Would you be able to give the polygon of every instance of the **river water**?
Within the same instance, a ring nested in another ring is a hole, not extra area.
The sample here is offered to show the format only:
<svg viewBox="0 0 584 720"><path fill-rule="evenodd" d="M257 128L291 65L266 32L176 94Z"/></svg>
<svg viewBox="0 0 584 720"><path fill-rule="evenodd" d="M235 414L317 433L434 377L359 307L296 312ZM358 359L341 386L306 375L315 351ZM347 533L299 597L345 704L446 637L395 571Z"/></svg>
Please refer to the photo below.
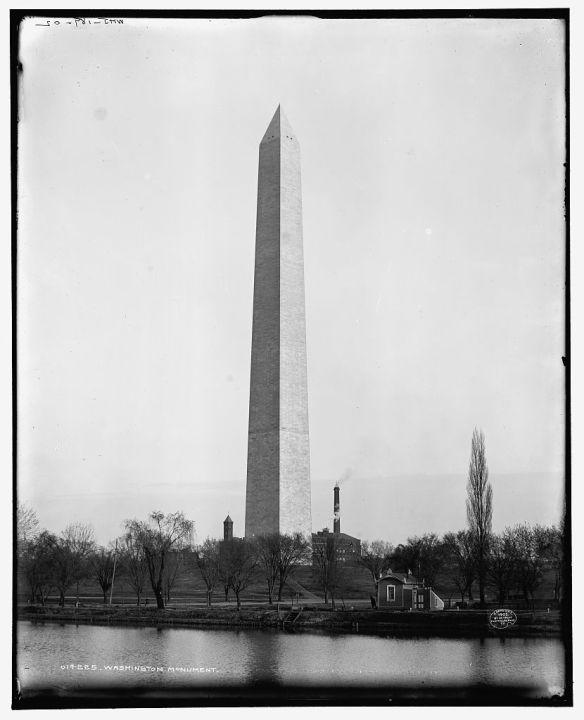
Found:
<svg viewBox="0 0 584 720"><path fill-rule="evenodd" d="M86 688L97 690L111 686L176 688L215 687L263 682L347 687L369 685L463 685L469 683L497 687L512 683L527 683L536 687L538 698L561 694L564 686L564 652L561 640L552 638L410 639L353 634L287 633L270 630L199 629L43 624L20 621L18 625L17 673L23 697L29 692L44 688L64 694Z"/></svg>

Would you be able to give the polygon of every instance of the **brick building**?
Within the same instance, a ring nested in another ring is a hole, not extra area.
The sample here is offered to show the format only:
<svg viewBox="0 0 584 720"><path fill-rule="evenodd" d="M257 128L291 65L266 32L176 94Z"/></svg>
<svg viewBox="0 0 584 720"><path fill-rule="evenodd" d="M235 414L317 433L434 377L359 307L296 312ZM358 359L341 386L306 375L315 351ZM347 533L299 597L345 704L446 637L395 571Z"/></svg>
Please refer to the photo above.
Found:
<svg viewBox="0 0 584 720"><path fill-rule="evenodd" d="M377 580L377 608L404 610L430 610L435 611L444 609L444 603L431 587L427 587L424 583L411 574L393 573L391 571Z"/></svg>
<svg viewBox="0 0 584 720"><path fill-rule="evenodd" d="M335 553L338 561L343 564L355 564L361 555L361 541L357 538L341 532L335 533L331 533L328 528L324 528L323 530L312 534L313 557L316 548L321 548L326 544L327 540L334 542Z"/></svg>

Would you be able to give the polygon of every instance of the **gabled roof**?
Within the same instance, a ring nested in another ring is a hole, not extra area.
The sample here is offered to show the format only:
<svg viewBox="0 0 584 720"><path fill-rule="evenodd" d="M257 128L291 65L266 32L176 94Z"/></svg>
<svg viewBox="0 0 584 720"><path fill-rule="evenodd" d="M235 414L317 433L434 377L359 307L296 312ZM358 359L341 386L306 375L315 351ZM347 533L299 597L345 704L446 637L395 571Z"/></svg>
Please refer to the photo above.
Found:
<svg viewBox="0 0 584 720"><path fill-rule="evenodd" d="M419 580L415 576L411 575L407 575L403 573L395 573L391 572L393 573L388 573L379 578L376 582L377 583L383 580L389 579L393 579L403 584L421 584Z"/></svg>

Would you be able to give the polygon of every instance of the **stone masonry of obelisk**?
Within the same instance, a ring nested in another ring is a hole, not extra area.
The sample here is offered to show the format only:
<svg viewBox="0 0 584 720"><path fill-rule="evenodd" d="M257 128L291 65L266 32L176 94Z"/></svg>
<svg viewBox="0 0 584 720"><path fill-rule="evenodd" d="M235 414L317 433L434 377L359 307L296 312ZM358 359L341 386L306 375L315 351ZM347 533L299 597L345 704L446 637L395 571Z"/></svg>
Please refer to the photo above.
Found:
<svg viewBox="0 0 584 720"><path fill-rule="evenodd" d="M246 538L275 532L286 533L300 532L309 537L311 532L311 512L306 350L300 154L298 142L280 107L278 107L260 144L259 159L250 391L245 530Z"/></svg>

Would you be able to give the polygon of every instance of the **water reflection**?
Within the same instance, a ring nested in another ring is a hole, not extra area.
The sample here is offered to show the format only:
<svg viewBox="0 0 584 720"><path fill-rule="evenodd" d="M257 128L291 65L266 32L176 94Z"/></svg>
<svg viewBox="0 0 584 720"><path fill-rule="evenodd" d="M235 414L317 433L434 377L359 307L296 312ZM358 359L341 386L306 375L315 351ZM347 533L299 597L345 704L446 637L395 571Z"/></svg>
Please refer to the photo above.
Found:
<svg viewBox="0 0 584 720"><path fill-rule="evenodd" d="M234 666L229 665L234 679L245 679L254 680L258 679L258 669L261 669L261 679L267 682L279 682L284 679L280 668L281 660L281 653L278 641L279 635L277 631L269 631L265 633L251 633L244 631L238 631L238 647L242 650L240 659L242 664L237 668L237 659Z"/></svg>
<svg viewBox="0 0 584 720"><path fill-rule="evenodd" d="M270 682L348 686L369 684L379 686L419 684L442 685L476 683L501 686L514 682L536 683L544 695L550 695L563 687L563 647L560 640L544 638L530 639L459 639L389 638L361 635L332 635L316 633L286 633L269 630L208 630L169 628L129 628L83 625L36 624L21 621L18 625L17 667L22 689L44 686L60 689L120 684L166 687L171 686L192 687L219 684Z"/></svg>

